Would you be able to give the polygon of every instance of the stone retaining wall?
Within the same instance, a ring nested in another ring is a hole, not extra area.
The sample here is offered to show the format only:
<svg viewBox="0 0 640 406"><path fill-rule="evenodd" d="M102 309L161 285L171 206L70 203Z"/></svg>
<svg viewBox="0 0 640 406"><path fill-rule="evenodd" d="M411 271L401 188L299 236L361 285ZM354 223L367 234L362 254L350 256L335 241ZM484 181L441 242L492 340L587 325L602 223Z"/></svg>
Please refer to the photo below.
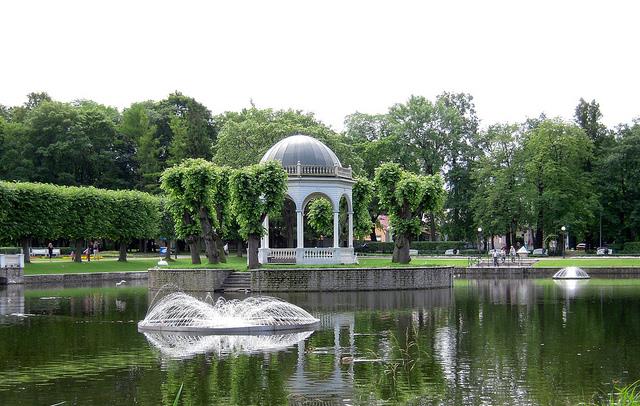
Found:
<svg viewBox="0 0 640 406"><path fill-rule="evenodd" d="M176 285L180 290L187 291L212 291L219 290L228 276L233 272L233 270L217 269L173 269L153 268L148 270L148 285L151 290L159 289L166 285Z"/></svg>
<svg viewBox="0 0 640 406"><path fill-rule="evenodd" d="M252 290L265 292L300 291L361 291L422 289L451 287L453 283L453 267L400 267L396 268L301 268L263 269L252 271Z"/></svg>
<svg viewBox="0 0 640 406"><path fill-rule="evenodd" d="M124 280L128 281L133 280L147 280L147 271L137 272L111 272L89 273L46 274L32 275L24 276L24 284L89 284L107 281L119 281Z"/></svg>
<svg viewBox="0 0 640 406"><path fill-rule="evenodd" d="M471 276L503 276L507 277L516 276L551 276L561 269L560 267L547 267L541 268L501 266L503 267L489 267L467 268L455 268L454 273L458 275ZM582 267L590 276L596 276L600 275L609 277L622 276L640 275L640 267Z"/></svg>
<svg viewBox="0 0 640 406"><path fill-rule="evenodd" d="M7 284L19 284L23 283L23 268L13 267L7 267L3 268L0 268L0 285Z"/></svg>

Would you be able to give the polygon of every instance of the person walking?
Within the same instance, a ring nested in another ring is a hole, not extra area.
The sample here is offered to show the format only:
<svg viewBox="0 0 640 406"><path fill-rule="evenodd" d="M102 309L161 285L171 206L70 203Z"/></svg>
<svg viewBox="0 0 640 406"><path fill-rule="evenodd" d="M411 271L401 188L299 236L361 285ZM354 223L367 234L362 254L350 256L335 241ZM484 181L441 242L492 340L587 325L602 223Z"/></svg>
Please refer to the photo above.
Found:
<svg viewBox="0 0 640 406"><path fill-rule="evenodd" d="M47 249L48 249L48 256L50 261L52 260L53 252L53 246L52 242L49 242Z"/></svg>
<svg viewBox="0 0 640 406"><path fill-rule="evenodd" d="M498 253L497 249L494 248L492 251L493 263L494 267L497 267L498 265Z"/></svg>
<svg viewBox="0 0 640 406"><path fill-rule="evenodd" d="M510 248L510 254L511 262L513 263L515 262L516 252L515 247L512 245Z"/></svg>

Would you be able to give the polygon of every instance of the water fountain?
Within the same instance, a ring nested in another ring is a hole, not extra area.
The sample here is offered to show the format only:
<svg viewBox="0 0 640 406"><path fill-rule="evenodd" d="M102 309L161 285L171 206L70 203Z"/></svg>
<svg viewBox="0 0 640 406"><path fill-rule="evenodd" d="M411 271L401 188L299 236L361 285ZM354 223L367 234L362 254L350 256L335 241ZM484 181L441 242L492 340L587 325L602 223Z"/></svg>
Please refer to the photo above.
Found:
<svg viewBox="0 0 640 406"><path fill-rule="evenodd" d="M561 269L553 275L553 279L590 279L590 277L585 271L578 267L572 266Z"/></svg>
<svg viewBox="0 0 640 406"><path fill-rule="evenodd" d="M213 304L193 297L182 292L174 292L162 298L150 308L144 320L138 322L138 329L143 332L150 331L177 332L207 334L261 334L277 332L290 332L311 330L319 324L319 320L315 318L299 307L276 298L266 296L248 297L242 300L227 300L220 298Z"/></svg>

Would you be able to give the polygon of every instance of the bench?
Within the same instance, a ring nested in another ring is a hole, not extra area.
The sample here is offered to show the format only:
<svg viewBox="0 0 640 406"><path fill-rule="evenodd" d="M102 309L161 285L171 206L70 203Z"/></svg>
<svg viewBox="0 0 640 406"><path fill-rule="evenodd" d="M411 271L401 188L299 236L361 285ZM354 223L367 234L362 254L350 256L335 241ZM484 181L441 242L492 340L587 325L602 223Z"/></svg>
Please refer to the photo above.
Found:
<svg viewBox="0 0 640 406"><path fill-rule="evenodd" d="M48 249L46 248L32 248L30 252L30 256L48 256ZM60 249L53 248L52 254L55 258L55 256L60 256Z"/></svg>

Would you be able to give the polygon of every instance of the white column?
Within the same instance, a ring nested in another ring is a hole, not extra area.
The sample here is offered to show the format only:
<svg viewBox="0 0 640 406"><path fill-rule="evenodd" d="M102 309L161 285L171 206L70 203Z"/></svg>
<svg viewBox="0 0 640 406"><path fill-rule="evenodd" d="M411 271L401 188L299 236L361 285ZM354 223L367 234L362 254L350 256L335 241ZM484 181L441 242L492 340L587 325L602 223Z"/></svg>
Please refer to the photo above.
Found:
<svg viewBox="0 0 640 406"><path fill-rule="evenodd" d="M267 232L263 235L262 240L261 248L269 248L269 223L268 214L263 221L263 226L266 231Z"/></svg>
<svg viewBox="0 0 640 406"><path fill-rule="evenodd" d="M302 210L298 210L296 211L297 215L297 229L296 227L297 233L297 248L304 248L304 231L303 229L304 225L304 221L303 214Z"/></svg>
<svg viewBox="0 0 640 406"><path fill-rule="evenodd" d="M353 212L349 212L348 215L348 231L349 229L348 244L349 248L352 248L353 246Z"/></svg>
<svg viewBox="0 0 640 406"><path fill-rule="evenodd" d="M334 224L334 230L333 232L334 236L333 241L334 239L333 247L338 249L339 245L339 212L334 212L334 220L333 218Z"/></svg>

